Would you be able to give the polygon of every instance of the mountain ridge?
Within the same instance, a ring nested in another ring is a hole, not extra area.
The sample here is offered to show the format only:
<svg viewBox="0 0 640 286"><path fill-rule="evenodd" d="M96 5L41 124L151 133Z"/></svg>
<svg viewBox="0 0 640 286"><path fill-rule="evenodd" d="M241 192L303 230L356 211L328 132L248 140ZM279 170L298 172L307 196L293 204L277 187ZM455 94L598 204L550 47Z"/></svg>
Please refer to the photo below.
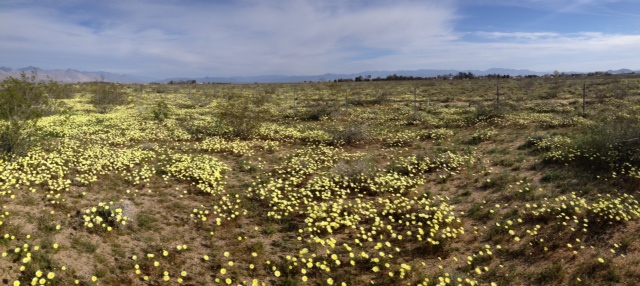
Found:
<svg viewBox="0 0 640 286"><path fill-rule="evenodd" d="M470 72L477 76L483 76L491 74L518 76L536 75L540 76L553 73L551 72L540 72L523 69L492 68L485 70L427 69L387 71L383 70L365 71L357 73L328 73L317 75L261 75L255 76L181 77L175 77L163 79L155 79L139 76L100 71L80 71L72 68L47 70L32 66L22 68L14 69L7 67L0 67L0 80L10 77L20 77L20 73L35 71L37 80L52 80L65 83L76 83L100 81L120 83L148 83L153 82L164 83L196 80L195 81L201 83L234 83L238 84L257 83L287 83L329 81L340 79L353 79L360 76L365 77L371 76L372 79L379 77L384 78L390 75L421 77L433 77L450 74L455 75L461 72ZM605 71L612 74L640 73L640 69L635 71L626 68L622 69ZM564 72L568 74L583 74L583 72Z"/></svg>
<svg viewBox="0 0 640 286"><path fill-rule="evenodd" d="M301 76L283 75L240 76L220 77L201 77L199 78L191 77L192 78L184 77L169 78L159 81L164 83L190 80L196 80L197 82L234 83L291 83L309 81L331 81L341 79L354 78L360 76L371 76L371 78L383 78L394 74L403 76L426 77L433 77L450 74L455 75L461 72L471 72L476 75L482 76L483 75L499 73L513 75L511 76L540 75L549 74L549 72L538 72L527 70L506 69L498 68L494 68L483 71L479 70L449 70L429 69L407 70L383 71L365 71L357 73L342 74L328 73L318 75Z"/></svg>
<svg viewBox="0 0 640 286"><path fill-rule="evenodd" d="M36 80L51 80L64 83L76 83L102 81L108 82L127 83L144 83L149 81L141 77L134 76L101 71L81 71L69 68L67 69L60 69L46 70L32 66L22 68L14 69L7 67L0 67L0 80L3 80L9 77L19 78L21 73L27 73L36 72Z"/></svg>

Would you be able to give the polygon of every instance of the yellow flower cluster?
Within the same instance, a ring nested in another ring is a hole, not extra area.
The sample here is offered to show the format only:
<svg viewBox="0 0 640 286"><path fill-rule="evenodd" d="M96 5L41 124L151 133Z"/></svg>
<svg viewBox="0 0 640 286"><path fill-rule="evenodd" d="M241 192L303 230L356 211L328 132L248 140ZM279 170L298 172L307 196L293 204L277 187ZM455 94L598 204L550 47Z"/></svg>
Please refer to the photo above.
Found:
<svg viewBox="0 0 640 286"><path fill-rule="evenodd" d="M166 169L168 176L172 176L182 180L191 181L191 183L204 193L208 193L214 195L221 193L223 190L224 185L223 180L223 173L229 169L225 164L214 158L204 155L176 154L169 158L169 163Z"/></svg>
<svg viewBox="0 0 640 286"><path fill-rule="evenodd" d="M123 214L123 209L114 207L114 202L106 203L101 202L96 206L92 207L83 211L84 226L90 229L110 232L123 226L125 226L130 219Z"/></svg>

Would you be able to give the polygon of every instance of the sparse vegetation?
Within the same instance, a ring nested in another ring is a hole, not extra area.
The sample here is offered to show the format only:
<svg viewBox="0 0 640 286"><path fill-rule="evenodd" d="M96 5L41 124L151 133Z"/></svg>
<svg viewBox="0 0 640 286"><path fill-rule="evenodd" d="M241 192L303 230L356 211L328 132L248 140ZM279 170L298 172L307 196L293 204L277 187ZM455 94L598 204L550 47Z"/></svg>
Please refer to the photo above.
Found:
<svg viewBox="0 0 640 286"><path fill-rule="evenodd" d="M637 281L640 217L637 189L640 181L640 108L640 99L634 88L640 80L631 76L613 80L593 79L583 113L581 95L574 91L584 83L571 78L535 79L396 80L284 85L202 85L192 83L144 86L105 84L63 86L52 83L40 83L25 75L20 79L11 79L1 83L1 122L3 154L0 158L0 269L1 281L48 285L151 285L168 284L205 285L342 285L431 285L435 284L488 285L575 285L632 284ZM615 84L623 84L624 94L616 91ZM495 93L498 84L502 95L498 103ZM64 104L64 114L55 110ZM74 91L61 96L58 91Z"/></svg>

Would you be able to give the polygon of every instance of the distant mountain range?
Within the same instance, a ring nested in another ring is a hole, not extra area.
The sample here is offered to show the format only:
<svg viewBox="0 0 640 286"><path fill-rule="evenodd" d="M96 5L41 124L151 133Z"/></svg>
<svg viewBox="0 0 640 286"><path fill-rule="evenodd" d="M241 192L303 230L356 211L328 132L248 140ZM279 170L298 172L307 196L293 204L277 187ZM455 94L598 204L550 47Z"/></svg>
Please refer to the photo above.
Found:
<svg viewBox="0 0 640 286"><path fill-rule="evenodd" d="M379 77L384 78L390 75L421 77L435 77L439 75L446 75L450 74L455 75L461 72L470 72L477 76L481 76L489 74L508 74L513 76L538 75L550 74L547 72L538 72L527 70L506 69L498 68L493 68L485 71L475 70L442 70L430 69L408 70L384 71L366 71L358 73L344 74L335 74L329 73L321 75L301 76L268 75L262 76L246 76L224 77L181 78L170 78L160 81L164 83L190 80L194 80L205 83L211 82L220 83L292 83L310 81L314 82L319 81L331 81L339 79L355 78L359 76L375 78Z"/></svg>
<svg viewBox="0 0 640 286"><path fill-rule="evenodd" d="M275 75L218 77L186 78L181 77L162 79L153 79L132 75L128 75L97 71L97 72L80 71L72 69L65 69L45 70L35 67L30 66L25 68L15 69L4 67L0 67L0 80L10 77L19 77L20 73L24 72L28 74L33 71L36 71L38 80L52 80L67 83L89 82L98 81L125 83L145 83L156 82L163 83L195 80L200 83L234 83L238 84L255 83L287 83L327 81L331 81L339 79L352 79L359 76L375 78L379 77L384 78L390 75L421 77L435 77L439 75L446 75L450 74L455 75L461 72L470 72L477 76L483 76L491 74L496 74L516 76L536 75L541 76L552 72L539 72L523 69L515 69L493 68L486 70L444 70L430 69L408 70L384 71L366 71L358 73L344 74L333 74L329 73L321 75L299 76ZM612 74L619 74L640 73L640 70L635 71L628 69L606 71ZM580 72L564 72L568 74L580 74Z"/></svg>
<svg viewBox="0 0 640 286"><path fill-rule="evenodd" d="M12 77L19 78L22 71L28 75L35 70L37 80L53 80L58 82L69 83L88 82L99 81L125 83L143 83L148 81L148 79L134 76L99 71L93 72L80 71L72 69L66 69L44 70L37 67L30 66L18 69L13 69L5 67L0 67L0 80L4 80L5 78Z"/></svg>

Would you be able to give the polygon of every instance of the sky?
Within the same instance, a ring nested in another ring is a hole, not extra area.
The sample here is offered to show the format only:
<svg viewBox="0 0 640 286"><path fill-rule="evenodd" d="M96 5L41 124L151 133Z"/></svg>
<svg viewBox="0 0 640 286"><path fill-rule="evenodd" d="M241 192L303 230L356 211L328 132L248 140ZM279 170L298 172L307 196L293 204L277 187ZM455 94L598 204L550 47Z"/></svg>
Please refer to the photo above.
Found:
<svg viewBox="0 0 640 286"><path fill-rule="evenodd" d="M15 68L34 66L46 69L75 69L85 71L104 71L156 78L181 77L274 75L316 75L328 73L354 73L366 71L432 69L485 70L491 68L527 69L544 72L557 70L586 72L625 68L640 70L640 0L373 0L107 0L0 0L0 66Z"/></svg>

